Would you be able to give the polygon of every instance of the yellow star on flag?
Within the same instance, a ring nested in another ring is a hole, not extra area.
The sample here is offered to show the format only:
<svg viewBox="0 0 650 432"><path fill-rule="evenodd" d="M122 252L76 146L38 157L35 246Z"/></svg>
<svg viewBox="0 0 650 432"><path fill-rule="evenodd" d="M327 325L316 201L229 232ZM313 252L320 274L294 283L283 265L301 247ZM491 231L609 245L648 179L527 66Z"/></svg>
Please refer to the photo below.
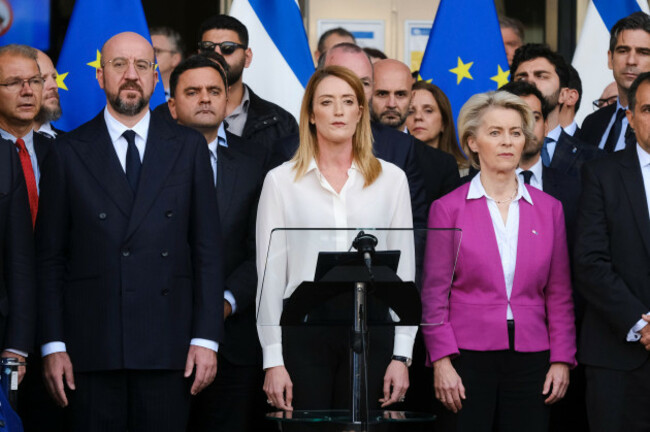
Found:
<svg viewBox="0 0 650 432"><path fill-rule="evenodd" d="M498 86L497 88L501 87L509 82L509 78L510 72L509 70L505 71L504 72L499 64L498 67L498 74L490 78L492 80L496 82Z"/></svg>
<svg viewBox="0 0 650 432"><path fill-rule="evenodd" d="M458 56L458 63L457 67L449 70L451 72L457 75L457 84L460 84L463 78L468 78L474 80L469 71L474 62L464 63Z"/></svg>
<svg viewBox="0 0 650 432"><path fill-rule="evenodd" d="M418 74L418 81L424 81L428 83L432 83L433 78L426 80L422 77L422 76Z"/></svg>
<svg viewBox="0 0 650 432"><path fill-rule="evenodd" d="M58 88L62 89L67 91L68 89L65 83L64 82L65 79L69 73L68 72L61 74L60 75L57 71L56 73L57 75L56 80Z"/></svg>
<svg viewBox="0 0 650 432"><path fill-rule="evenodd" d="M97 50L96 54L96 58L93 62L87 63L87 65L95 68L96 69L97 69L101 68L101 54L99 50Z"/></svg>

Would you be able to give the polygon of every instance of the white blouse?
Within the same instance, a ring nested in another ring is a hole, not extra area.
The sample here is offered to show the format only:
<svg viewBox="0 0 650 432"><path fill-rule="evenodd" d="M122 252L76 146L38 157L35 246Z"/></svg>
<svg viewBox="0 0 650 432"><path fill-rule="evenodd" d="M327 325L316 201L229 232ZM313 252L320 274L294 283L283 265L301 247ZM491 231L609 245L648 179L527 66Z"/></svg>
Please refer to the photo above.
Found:
<svg viewBox="0 0 650 432"><path fill-rule="evenodd" d="M265 179L258 207L256 232L258 284L257 297L257 329L263 352L263 365L265 369L283 364L281 331L279 324L284 302L303 281L313 281L319 251L347 251L358 231L272 231L276 228L413 228L409 187L404 172L393 164L380 160L383 171L371 185L364 187L364 178L354 162L348 172L348 178L339 194L333 189L319 170L313 159L307 171L299 181L295 180L294 162L287 162L269 172ZM415 276L415 258L413 233L404 231L372 231L378 238L377 250L402 250L397 273L403 281L413 281ZM411 357L417 327L397 326L395 332L393 354Z"/></svg>

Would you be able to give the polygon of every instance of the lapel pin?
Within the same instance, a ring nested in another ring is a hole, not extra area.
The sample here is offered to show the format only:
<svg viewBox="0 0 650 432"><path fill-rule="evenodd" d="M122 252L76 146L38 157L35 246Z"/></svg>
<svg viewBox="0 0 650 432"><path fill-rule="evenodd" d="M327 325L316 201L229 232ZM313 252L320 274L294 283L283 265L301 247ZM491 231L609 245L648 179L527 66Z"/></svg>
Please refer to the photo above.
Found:
<svg viewBox="0 0 650 432"><path fill-rule="evenodd" d="M538 235L538 232L536 230L532 230L532 233L536 235Z"/></svg>
<svg viewBox="0 0 650 432"><path fill-rule="evenodd" d="M573 147L572 152L575 153L577 152L577 147Z"/></svg>

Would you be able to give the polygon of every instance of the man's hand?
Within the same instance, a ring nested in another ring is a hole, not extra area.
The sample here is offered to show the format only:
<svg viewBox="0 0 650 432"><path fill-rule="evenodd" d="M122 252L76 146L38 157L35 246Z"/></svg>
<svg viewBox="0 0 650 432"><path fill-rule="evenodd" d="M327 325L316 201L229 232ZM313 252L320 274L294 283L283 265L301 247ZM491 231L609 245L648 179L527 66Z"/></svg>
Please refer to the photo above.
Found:
<svg viewBox="0 0 650 432"><path fill-rule="evenodd" d="M232 307L230 303L226 300L224 300L224 320L229 317L232 313Z"/></svg>
<svg viewBox="0 0 650 432"><path fill-rule="evenodd" d="M0 355L3 358L17 358L20 363L25 363L26 361L25 357L22 356L16 353L9 351L3 351ZM20 384L22 381L26 372L26 366L19 366L18 369L18 383Z"/></svg>
<svg viewBox="0 0 650 432"><path fill-rule="evenodd" d="M43 358L43 372L47 389L54 401L61 407L66 407L68 403L64 387L64 380L70 390L75 390L72 362L66 352L58 352L49 355Z"/></svg>
<svg viewBox="0 0 650 432"><path fill-rule="evenodd" d="M285 366L282 365L269 368L266 371L263 389L267 395L268 401L272 406L285 411L292 411L293 385Z"/></svg>
<svg viewBox="0 0 650 432"><path fill-rule="evenodd" d="M462 400L466 400L465 390L460 377L453 366L449 357L444 357L434 362L433 366L434 370L434 388L436 398L449 410L456 413L462 408Z"/></svg>
<svg viewBox="0 0 650 432"><path fill-rule="evenodd" d="M190 346L187 358L184 376L187 378L191 376L193 370L195 369L195 378L191 388L191 394L196 395L213 381L217 372L217 356L216 352L210 349L194 345L190 345Z"/></svg>
<svg viewBox="0 0 650 432"><path fill-rule="evenodd" d="M405 396L409 385L408 367L402 362L394 360L391 360L386 370L383 385L383 391L384 397L378 400L382 403L381 407L383 408L397 402L401 402Z"/></svg>
<svg viewBox="0 0 650 432"><path fill-rule="evenodd" d="M642 329L639 332L641 336L640 343L644 345L645 349L650 352L650 325L647 325ZM642 315L642 319L647 322L650 323L650 315L644 315L646 314Z"/></svg>
<svg viewBox="0 0 650 432"><path fill-rule="evenodd" d="M552 363L547 373L542 393L545 395L549 395L544 404L550 405L557 402L565 396L569 383L569 365L562 363Z"/></svg>

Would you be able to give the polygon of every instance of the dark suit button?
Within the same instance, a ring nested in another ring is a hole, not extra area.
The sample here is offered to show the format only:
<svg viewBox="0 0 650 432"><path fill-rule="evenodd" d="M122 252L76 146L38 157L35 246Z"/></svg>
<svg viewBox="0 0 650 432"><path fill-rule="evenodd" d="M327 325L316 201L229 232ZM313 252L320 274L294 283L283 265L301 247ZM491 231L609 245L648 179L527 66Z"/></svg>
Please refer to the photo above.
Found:
<svg viewBox="0 0 650 432"><path fill-rule="evenodd" d="M125 258L126 257L130 256L130 252L129 249L124 249L122 250L122 254Z"/></svg>
<svg viewBox="0 0 650 432"><path fill-rule="evenodd" d="M166 211L165 215L168 219L169 218L173 217L173 211L169 210L167 211Z"/></svg>
<svg viewBox="0 0 650 432"><path fill-rule="evenodd" d="M100 212L98 216L100 220L105 220L107 218L107 214L103 212Z"/></svg>
<svg viewBox="0 0 650 432"><path fill-rule="evenodd" d="M161 293L163 295L168 295L169 293L169 289L166 288L162 290Z"/></svg>
<svg viewBox="0 0 650 432"><path fill-rule="evenodd" d="M162 258L163 257L167 257L169 254L167 250L163 250L161 253Z"/></svg>

